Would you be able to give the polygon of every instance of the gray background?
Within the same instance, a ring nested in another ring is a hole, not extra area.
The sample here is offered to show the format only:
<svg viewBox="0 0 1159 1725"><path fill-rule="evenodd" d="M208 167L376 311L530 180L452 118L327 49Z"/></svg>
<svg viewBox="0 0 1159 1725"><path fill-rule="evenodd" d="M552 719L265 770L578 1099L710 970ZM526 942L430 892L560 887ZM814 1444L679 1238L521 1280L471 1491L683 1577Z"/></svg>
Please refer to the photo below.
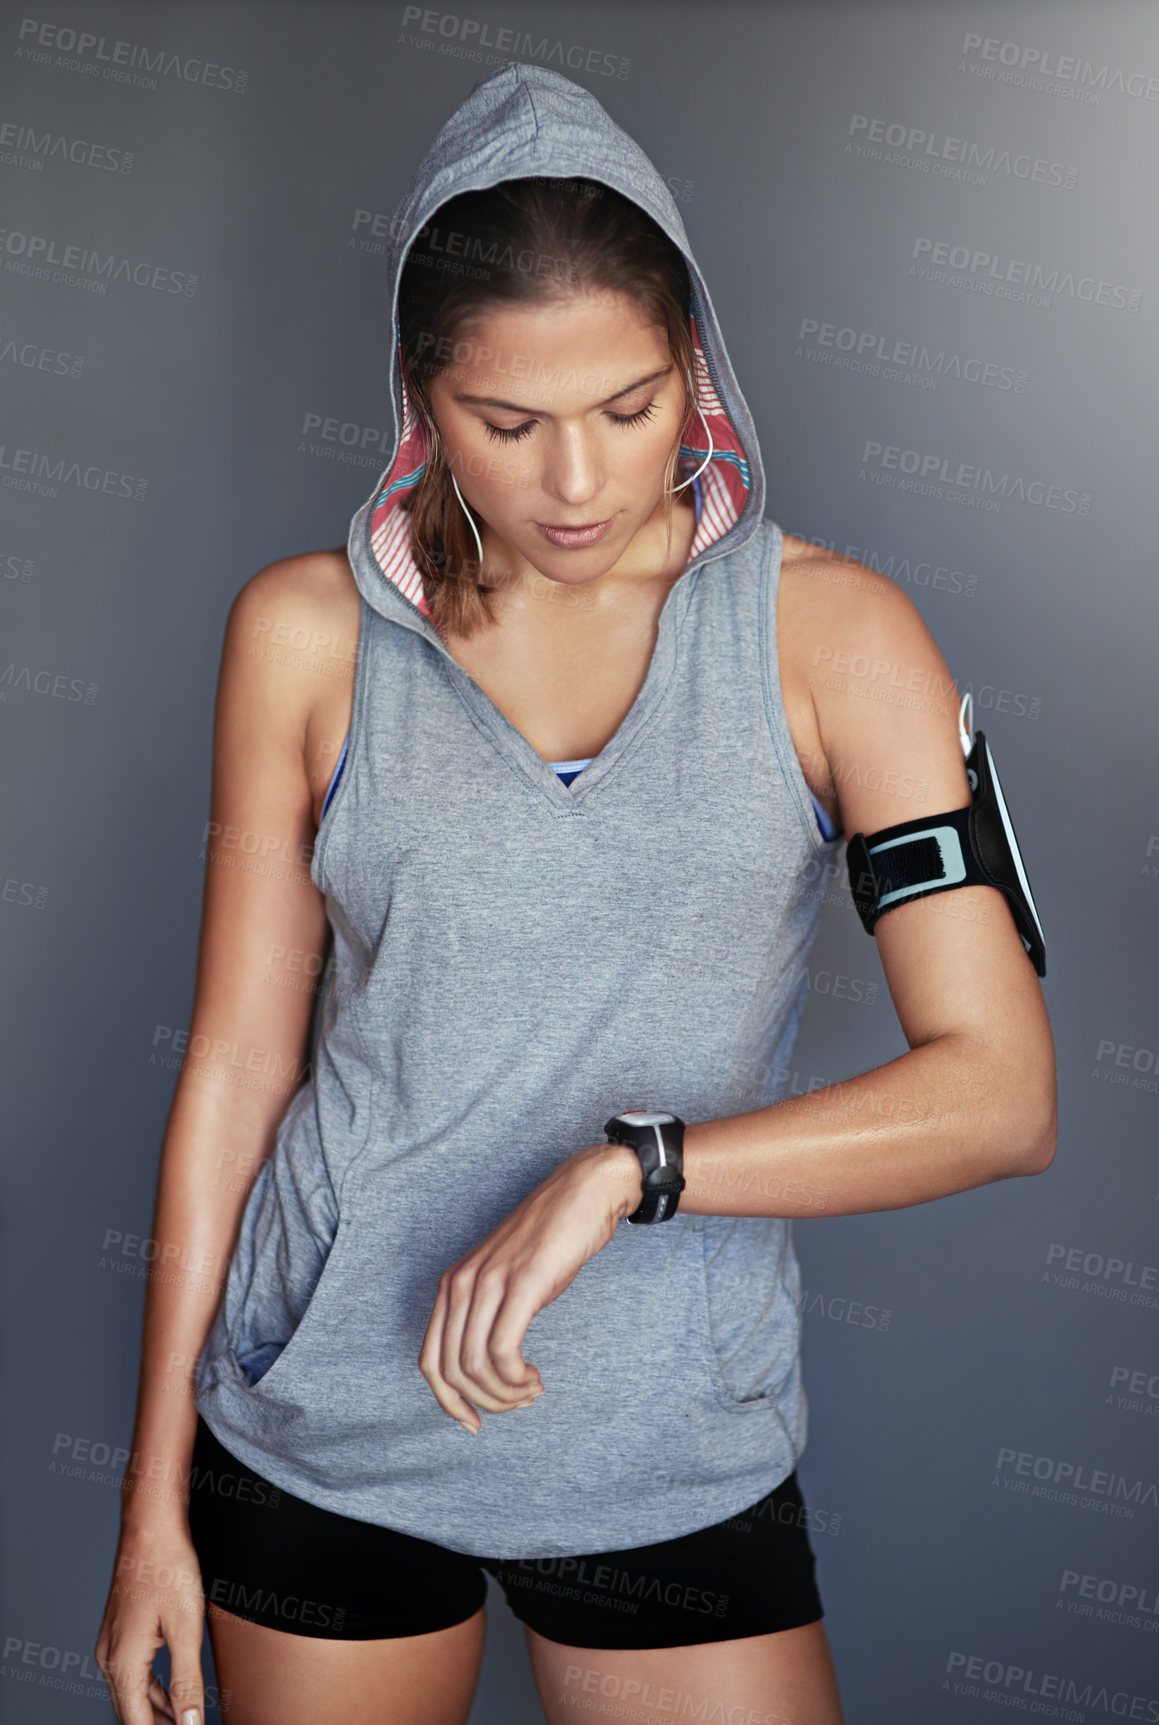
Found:
<svg viewBox="0 0 1159 1725"><path fill-rule="evenodd" d="M108 1452L129 1442L158 1147L177 1072L163 1047L190 1019L208 804L212 704L226 611L242 582L277 555L339 544L380 469L388 338L380 260L352 244L358 210L388 215L430 137L493 62L464 56L465 20L532 31L531 59L596 48L619 70L573 75L638 139L673 186L760 433L773 520L882 568L911 593L996 751L1046 931L1062 1109L1053 1169L908 1210L798 1223L811 1432L801 1469L831 1639L851 1725L996 1718L995 1691L1072 1697L1066 1718L1159 1717L1159 1530L1155 939L1159 838L1154 782L1156 239L1159 13L1141 4L579 4L490 1L405 26L402 4L228 4L64 4L36 19L231 69L228 89L171 71L135 84L107 79L93 53L26 58L19 6L0 14L0 235L2 892L7 1240L3 1719L21 1722L112 1717L91 1654L110 1578L120 1502ZM830 881L791 1088L804 1090L883 1063L906 1049L876 955L849 902L841 854ZM539 1718L518 1628L493 1586L487 1656L474 1721ZM168 270L160 286L25 273L32 235ZM989 469L997 491L904 488L867 444ZM859 338L929 350L903 376L833 363ZM998 293L1013 259L1059 276L1039 304ZM874 120L930 135L909 155L859 154ZM64 459L109 480L18 483L30 467ZM926 241L995 259L931 278ZM967 177L931 171L959 153L969 141L991 165ZM351 426L356 448L303 433L310 414ZM1060 1493L1067 1467L1107 1476L1102 1492ZM50 152L45 138L97 147L79 162ZM1058 488L1053 505L1018 496L1018 481ZM1072 1574L1108 1584L1085 1612ZM801 334L808 322L850 332L824 345ZM1121 1588L1139 1587L1150 1610L1123 1611ZM1048 78L1037 55L1085 63ZM994 1663L967 1694L965 1659Z"/></svg>

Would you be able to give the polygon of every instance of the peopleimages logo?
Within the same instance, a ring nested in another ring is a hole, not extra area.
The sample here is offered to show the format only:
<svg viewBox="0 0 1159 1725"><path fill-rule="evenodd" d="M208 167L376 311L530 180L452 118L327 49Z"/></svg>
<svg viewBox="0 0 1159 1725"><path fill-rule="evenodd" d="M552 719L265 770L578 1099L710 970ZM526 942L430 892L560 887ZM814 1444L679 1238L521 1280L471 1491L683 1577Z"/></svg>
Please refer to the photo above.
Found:
<svg viewBox="0 0 1159 1725"><path fill-rule="evenodd" d="M556 66L560 69L625 79L630 69L631 59L544 36L537 38L528 32L505 27L492 32L490 23L415 5L406 5L401 16L403 31L416 27L420 36L409 38L410 45L454 53L455 57L474 60L509 58Z"/></svg>
<svg viewBox="0 0 1159 1725"><path fill-rule="evenodd" d="M82 377L85 365L85 358L45 346L37 342L0 333L0 366L5 364L75 379Z"/></svg>
<svg viewBox="0 0 1159 1725"><path fill-rule="evenodd" d="M1065 1568L1062 1573L1055 1609L1117 1623L1125 1627L1143 1628L1152 1633L1159 1632L1159 1594L1154 1586L1108 1578Z"/></svg>
<svg viewBox="0 0 1159 1725"><path fill-rule="evenodd" d="M1053 1456L1038 1456L1030 1449L1008 1449L1001 1447L994 1480L1004 1475L1021 1480L1037 1480L1038 1484L1062 1489L1032 1492L1035 1497L1052 1497L1067 1496L1076 1503L1078 1491L1159 1510L1159 1491L1154 1480L1128 1480L1123 1473L1114 1473L1108 1468L1090 1468L1080 1461L1059 1461Z"/></svg>
<svg viewBox="0 0 1159 1725"><path fill-rule="evenodd" d="M1124 1365L1114 1365L1111 1371L1108 1392L1104 1399L1105 1404L1126 1411L1141 1412L1153 1417L1159 1417L1159 1372L1145 1367L1132 1367ZM1127 1394L1119 1394L1122 1389Z"/></svg>
<svg viewBox="0 0 1159 1725"><path fill-rule="evenodd" d="M162 77L242 94L248 81L248 72L198 58L144 45L25 17L18 25L16 58L34 63L47 64L145 88L157 88L157 80Z"/></svg>
<svg viewBox="0 0 1159 1725"><path fill-rule="evenodd" d="M1049 306L1053 295L1103 307L1139 312L1142 290L1075 273L1062 267L1003 257L990 251L919 235L912 241L910 276L951 285L967 285L988 295Z"/></svg>
<svg viewBox="0 0 1159 1725"><path fill-rule="evenodd" d="M99 251L95 248L71 244L62 245L53 238L0 227L0 250L4 255L4 266L8 271L39 279L63 280L69 285L80 285L93 292L106 293L110 281L117 281L153 290L192 297L196 292L198 277L143 260Z"/></svg>
<svg viewBox="0 0 1159 1725"><path fill-rule="evenodd" d="M1078 168L1001 148L941 134L918 127L854 113L849 120L848 138L866 142L871 148L857 150L858 154L940 175L969 179L971 183L986 185L986 173L997 173L1032 182L1073 189L1078 183ZM846 143L846 153L853 153L855 145Z"/></svg>
<svg viewBox="0 0 1159 1725"><path fill-rule="evenodd" d="M32 126L6 121L0 124L0 161L7 164L42 171L46 161L66 161L104 171L125 174L132 173L134 152L56 133L49 130L39 131Z"/></svg>
<svg viewBox="0 0 1159 1725"><path fill-rule="evenodd" d="M17 689L71 702L94 705L97 697L98 685L83 678L70 678L67 674L10 662L0 673L0 702L6 702L11 691Z"/></svg>
<svg viewBox="0 0 1159 1725"><path fill-rule="evenodd" d="M1089 512L1093 494L1019 474L995 473L987 467L958 461L940 452L908 450L867 439L862 449L860 478L901 490L910 490L955 502L966 502L996 514L1003 501L1010 499L1032 505L1083 515Z"/></svg>
<svg viewBox="0 0 1159 1725"><path fill-rule="evenodd" d="M0 1657L5 1680L29 1687L52 1689L77 1698L99 1702L107 1709L109 1692L104 1676L94 1664L90 1653L14 1636L5 1636ZM202 1687L206 1709L228 1715L231 1691L208 1684ZM37 1708L38 1716L44 1716L44 1710Z"/></svg>
<svg viewBox="0 0 1159 1725"><path fill-rule="evenodd" d="M927 560L913 559L893 553L888 554L847 543L839 555L851 558L901 585L910 585L962 594L973 598L977 587L977 573L961 571L944 565L934 565ZM825 580L862 589L869 584L855 572L838 566L820 565L807 566L811 578ZM839 550L836 541L813 536L805 541L835 553Z"/></svg>
<svg viewBox="0 0 1159 1725"><path fill-rule="evenodd" d="M1097 1709L1111 1716L1143 1721L1159 1721L1159 1700L1077 1680L1061 1674L1038 1673L1033 1668L952 1650L948 1656L942 1690L965 1696L978 1696L1012 1706L1026 1696L1061 1702L1065 1707ZM1082 1715L1036 1705L1031 1711L1060 1717L1081 1719Z"/></svg>
<svg viewBox="0 0 1159 1725"><path fill-rule="evenodd" d="M1089 60L1069 55L1060 56L1048 49L967 33L961 51L970 73L1057 94L1068 93L1097 104L1103 90L1159 102L1159 76L1135 72L1128 73L1107 63L1097 66Z"/></svg>
<svg viewBox="0 0 1159 1725"><path fill-rule="evenodd" d="M1159 1054L1154 1050L1141 1046L1115 1042L1104 1038L1098 1042L1095 1067L1090 1076L1133 1088L1140 1088L1154 1092L1159 1090L1159 1080L1154 1075L1159 1073ZM1114 1067L1122 1070L1113 1071L1101 1064L1112 1054Z"/></svg>
<svg viewBox="0 0 1159 1725"><path fill-rule="evenodd" d="M57 496L59 486L64 485L102 494L144 501L149 480L127 474L36 450L0 445L0 484L6 487L48 496Z"/></svg>
<svg viewBox="0 0 1159 1725"><path fill-rule="evenodd" d="M1064 1288L1092 1293L1104 1298L1154 1309L1159 1308L1159 1301L1155 1292L1159 1287L1159 1265L1136 1264L1131 1260L1053 1241L1047 1248L1046 1267L1039 1281Z"/></svg>
<svg viewBox="0 0 1159 1725"><path fill-rule="evenodd" d="M923 387L934 389L941 378L949 378L1016 393L1024 393L1029 372L976 356L927 347L924 343L804 317L798 326L796 357L803 355L806 349L822 351L808 355L839 368L852 369L899 382L920 381Z"/></svg>

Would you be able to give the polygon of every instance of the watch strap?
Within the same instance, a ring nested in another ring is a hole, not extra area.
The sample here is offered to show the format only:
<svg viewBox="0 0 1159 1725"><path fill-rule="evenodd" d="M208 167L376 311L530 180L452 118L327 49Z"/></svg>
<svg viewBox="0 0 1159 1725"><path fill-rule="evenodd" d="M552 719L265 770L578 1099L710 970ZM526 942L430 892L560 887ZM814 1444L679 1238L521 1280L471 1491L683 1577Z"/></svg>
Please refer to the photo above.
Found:
<svg viewBox="0 0 1159 1725"><path fill-rule="evenodd" d="M640 1205L624 1219L633 1224L653 1224L668 1220L676 1213L680 1193L686 1185L683 1175L683 1136L685 1123L671 1112L655 1110L632 1110L613 1117L605 1124L604 1131L609 1141L624 1144L634 1150L640 1162L643 1176L643 1190Z"/></svg>

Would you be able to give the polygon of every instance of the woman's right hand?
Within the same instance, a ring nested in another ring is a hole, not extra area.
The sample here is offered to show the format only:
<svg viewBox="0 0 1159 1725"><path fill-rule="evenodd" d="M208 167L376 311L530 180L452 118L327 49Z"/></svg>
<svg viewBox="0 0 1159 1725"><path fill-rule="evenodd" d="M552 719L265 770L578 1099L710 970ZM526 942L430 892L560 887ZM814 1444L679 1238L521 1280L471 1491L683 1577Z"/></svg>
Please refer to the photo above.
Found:
<svg viewBox="0 0 1159 1725"><path fill-rule="evenodd" d="M205 1601L198 1558L186 1521L170 1519L133 1527L122 1526L108 1600L94 1652L97 1663L109 1687L113 1708L120 1725L205 1725L204 1690L201 1662ZM155 1656L164 1644L170 1652L170 1689L168 1693L152 1669Z"/></svg>

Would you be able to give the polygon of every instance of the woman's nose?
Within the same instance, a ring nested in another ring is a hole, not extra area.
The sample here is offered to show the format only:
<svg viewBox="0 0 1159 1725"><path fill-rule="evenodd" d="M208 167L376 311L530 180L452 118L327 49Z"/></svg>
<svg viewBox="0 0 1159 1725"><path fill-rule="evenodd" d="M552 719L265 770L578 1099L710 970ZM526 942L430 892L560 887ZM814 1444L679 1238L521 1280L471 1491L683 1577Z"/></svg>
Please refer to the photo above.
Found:
<svg viewBox="0 0 1159 1725"><path fill-rule="evenodd" d="M580 431L565 428L552 440L546 455L541 480L543 492L570 507L577 508L598 496L603 486L603 462L591 438Z"/></svg>

